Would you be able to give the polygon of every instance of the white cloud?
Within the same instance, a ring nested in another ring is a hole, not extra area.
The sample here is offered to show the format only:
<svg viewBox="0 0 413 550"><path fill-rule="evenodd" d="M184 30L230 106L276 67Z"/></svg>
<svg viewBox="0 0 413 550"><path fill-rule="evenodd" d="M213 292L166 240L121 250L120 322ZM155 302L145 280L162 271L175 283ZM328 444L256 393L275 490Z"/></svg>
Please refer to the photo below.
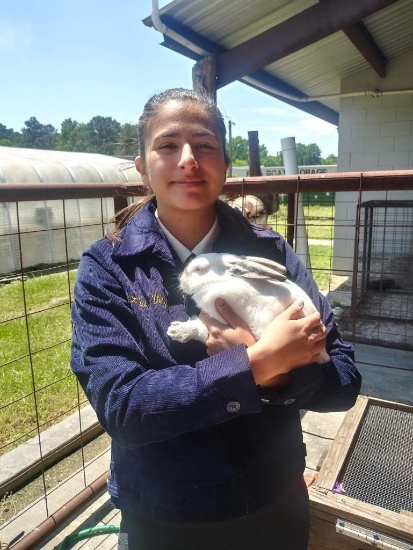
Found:
<svg viewBox="0 0 413 550"><path fill-rule="evenodd" d="M15 51L17 48L26 47L30 45L32 37L32 33L31 26L27 23L9 23L4 21L0 21L0 51L9 52Z"/></svg>
<svg viewBox="0 0 413 550"><path fill-rule="evenodd" d="M308 130L312 131L318 135L322 135L337 134L337 127L323 120L312 117L306 117L301 120L302 125Z"/></svg>

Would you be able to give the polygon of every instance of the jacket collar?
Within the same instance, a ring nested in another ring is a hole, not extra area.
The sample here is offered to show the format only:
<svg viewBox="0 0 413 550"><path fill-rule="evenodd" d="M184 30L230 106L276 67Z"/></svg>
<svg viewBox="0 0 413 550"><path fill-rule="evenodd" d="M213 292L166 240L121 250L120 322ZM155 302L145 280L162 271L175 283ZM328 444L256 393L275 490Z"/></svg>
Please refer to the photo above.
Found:
<svg viewBox="0 0 413 550"><path fill-rule="evenodd" d="M173 262L172 254L166 238L158 224L155 216L156 200L152 200L145 205L133 216L120 233L118 241L114 243L112 256L115 258L128 257L140 254L149 250L168 261ZM217 241L217 251L222 247L226 248L230 242L237 241L246 245L251 239L255 239L257 230L244 218L240 212L232 208L222 201L217 200L217 211L218 221L222 232ZM265 231L260 230L261 236L267 236Z"/></svg>
<svg viewBox="0 0 413 550"><path fill-rule="evenodd" d="M140 254L150 250L172 262L172 255L165 237L157 222L155 215L156 205L156 201L152 200L143 206L129 221L119 234L119 240L114 244L112 256L115 258L128 257Z"/></svg>

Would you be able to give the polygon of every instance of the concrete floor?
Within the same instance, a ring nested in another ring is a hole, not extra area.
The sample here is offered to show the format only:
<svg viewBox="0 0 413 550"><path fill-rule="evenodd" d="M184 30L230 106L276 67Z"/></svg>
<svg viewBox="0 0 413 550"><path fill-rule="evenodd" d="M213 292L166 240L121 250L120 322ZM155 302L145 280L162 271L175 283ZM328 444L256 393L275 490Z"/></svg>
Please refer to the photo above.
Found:
<svg viewBox="0 0 413 550"><path fill-rule="evenodd" d="M362 395L413 405L413 352L360 344L356 344L356 363L363 377ZM311 474L317 472L343 420L346 413L315 413L303 410L302 423L305 442L307 446L307 473ZM44 541L38 546L33 546L33 550L41 549L48 550L57 549L66 536L90 527L100 525L119 525L119 513L113 509L106 491L99 495L79 514L65 525L51 533L49 540ZM29 509L0 529L0 542L8 542L21 531L30 532L43 520L44 511L38 514L35 509ZM99 547L103 550L115 549L117 545L117 534L106 535L94 537L77 543L70 548L89 550ZM95 479L107 469L109 464L109 451L98 460L88 474L88 478ZM67 502L67 487L63 486L54 492L55 506ZM38 505L44 508L44 501Z"/></svg>

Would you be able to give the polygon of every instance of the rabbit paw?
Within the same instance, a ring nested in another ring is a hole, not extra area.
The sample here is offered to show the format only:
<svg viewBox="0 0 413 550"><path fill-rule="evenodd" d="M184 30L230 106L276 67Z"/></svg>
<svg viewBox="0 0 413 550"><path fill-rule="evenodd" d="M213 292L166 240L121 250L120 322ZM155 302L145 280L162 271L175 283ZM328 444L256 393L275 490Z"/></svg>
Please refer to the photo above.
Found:
<svg viewBox="0 0 413 550"><path fill-rule="evenodd" d="M197 340L203 342L205 342L208 336L208 331L205 325L198 319L191 319L185 322L175 321L171 323L167 331L168 336L172 339L180 342L185 343L191 340Z"/></svg>

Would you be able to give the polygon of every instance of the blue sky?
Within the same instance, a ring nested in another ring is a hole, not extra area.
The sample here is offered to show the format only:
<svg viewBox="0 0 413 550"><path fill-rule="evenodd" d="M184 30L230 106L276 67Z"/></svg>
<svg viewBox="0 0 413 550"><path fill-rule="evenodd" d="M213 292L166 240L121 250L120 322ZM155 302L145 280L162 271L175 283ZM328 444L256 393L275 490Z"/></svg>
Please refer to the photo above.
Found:
<svg viewBox="0 0 413 550"><path fill-rule="evenodd" d="M141 20L151 13L151 0L1 0L0 23L0 68L1 72L0 103L0 123L19 132L27 119L34 115L42 124L51 124L59 129L62 121L67 118L87 123L94 115L110 116L122 123L136 121L146 100L154 93L170 87L192 87L192 61L161 46L162 35L153 29L145 26ZM281 150L280 139L292 136L301 144L318 143L324 157L331 153L337 154L338 134L334 126L304 113L240 83L234 83L218 91L218 103L225 117L235 123L232 134L247 138L250 130L258 130L260 143L265 144L272 155ZM160 1L161 7L169 2Z"/></svg>

